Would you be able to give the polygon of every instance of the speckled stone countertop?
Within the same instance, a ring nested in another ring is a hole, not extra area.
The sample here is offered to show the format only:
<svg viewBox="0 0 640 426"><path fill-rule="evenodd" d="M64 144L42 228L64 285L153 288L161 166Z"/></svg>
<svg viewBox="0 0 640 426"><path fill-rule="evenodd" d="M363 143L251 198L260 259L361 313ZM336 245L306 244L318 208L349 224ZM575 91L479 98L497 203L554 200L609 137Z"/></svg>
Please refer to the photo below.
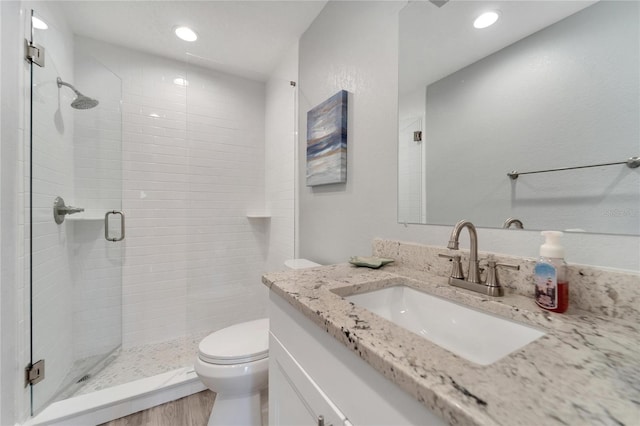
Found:
<svg viewBox="0 0 640 426"><path fill-rule="evenodd" d="M349 263L294 271L270 273L263 276L263 283L386 377L452 425L640 425L640 328L636 321L626 321L572 308L565 314L549 313L538 308L531 297L513 293L495 299L448 285L446 277L393 264L378 270L354 267ZM490 365L481 366L460 357L345 300L342 296L400 284L541 329L547 332L544 336Z"/></svg>

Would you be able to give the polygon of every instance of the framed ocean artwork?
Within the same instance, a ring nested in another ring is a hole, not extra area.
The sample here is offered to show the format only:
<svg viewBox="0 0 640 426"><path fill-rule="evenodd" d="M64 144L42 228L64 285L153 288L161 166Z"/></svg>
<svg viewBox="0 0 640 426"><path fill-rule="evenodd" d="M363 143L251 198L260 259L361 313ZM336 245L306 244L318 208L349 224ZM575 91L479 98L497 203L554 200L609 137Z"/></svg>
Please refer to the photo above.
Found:
<svg viewBox="0 0 640 426"><path fill-rule="evenodd" d="M347 126L348 92L342 90L312 109L307 114L307 171L306 176L307 186L314 186L346 182L347 170Z"/></svg>

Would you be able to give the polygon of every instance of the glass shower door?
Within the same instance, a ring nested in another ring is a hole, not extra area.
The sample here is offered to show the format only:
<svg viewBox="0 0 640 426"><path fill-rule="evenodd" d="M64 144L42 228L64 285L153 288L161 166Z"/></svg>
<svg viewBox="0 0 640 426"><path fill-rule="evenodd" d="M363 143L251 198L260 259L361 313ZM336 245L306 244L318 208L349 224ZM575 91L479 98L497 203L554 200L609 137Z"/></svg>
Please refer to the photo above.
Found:
<svg viewBox="0 0 640 426"><path fill-rule="evenodd" d="M33 29L32 42L44 48L44 67L31 63L31 121L29 199L31 290L31 364L44 360L44 379L32 384L32 412L39 411L52 401L70 396L79 385L120 347L122 340L122 257L125 217L121 215L122 199L122 172L121 79L89 55L73 51L73 39L68 33L59 30L44 16L38 16L50 25L46 30Z"/></svg>

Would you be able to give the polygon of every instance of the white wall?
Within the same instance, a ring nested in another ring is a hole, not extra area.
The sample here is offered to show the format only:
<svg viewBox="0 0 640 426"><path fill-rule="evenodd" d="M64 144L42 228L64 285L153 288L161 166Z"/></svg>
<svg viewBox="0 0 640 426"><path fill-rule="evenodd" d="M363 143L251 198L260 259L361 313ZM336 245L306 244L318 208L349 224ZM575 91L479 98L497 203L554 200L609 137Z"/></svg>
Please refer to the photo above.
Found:
<svg viewBox="0 0 640 426"><path fill-rule="evenodd" d="M89 52L123 79L123 209L128 218L123 273L123 345L127 347L172 339L186 334L215 330L235 322L264 316L265 293L260 283L266 257L266 229L245 218L250 210L264 210L264 84L84 38L76 38L78 51ZM188 87L176 85L173 81L176 77L187 78Z"/></svg>
<svg viewBox="0 0 640 426"><path fill-rule="evenodd" d="M283 269L284 260L294 258L295 183L295 148L296 140L295 127L297 116L296 106L298 71L298 43L294 44L272 74L266 85L265 140L265 177L266 209L271 215L271 219L266 223L269 227L266 270L273 271ZM290 81L296 82L296 86L291 86ZM263 221L256 218L255 222Z"/></svg>
<svg viewBox="0 0 640 426"><path fill-rule="evenodd" d="M306 132L306 112L339 90L344 89L350 92L348 180L346 184L311 188L301 186L299 190L300 214L300 256L322 263L345 262L351 255L371 253L371 239L379 237L445 246L452 227L413 225L405 226L397 224L397 114L398 12L405 2L330 2L300 40L300 135ZM568 262L640 271L640 237L572 234L564 236ZM480 250L523 256L537 257L540 237L537 232L521 232L479 229ZM299 150L298 163L304 165L304 150ZM302 148L305 142L302 137L299 143Z"/></svg>
<svg viewBox="0 0 640 426"><path fill-rule="evenodd" d="M4 388L3 386L5 374L3 374L2 365L3 356L2 355L3 343L1 338L0 341L0 390ZM3 325L2 317L3 313L2 305L0 302L0 334L4 336L2 324ZM3 179L2 176L2 151L0 148L0 189L2 186ZM2 109L0 105L0 142L2 139ZM3 266L2 247L0 244L0 271L3 271L2 264ZM3 402L0 397L0 422L3 418ZM2 7L0 7L0 34L1 36L3 27L2 22ZM2 100L2 88L3 84L0 80L0 100ZM2 241L2 226L0 226L0 241ZM0 70L2 70L2 58L0 54ZM2 222L2 210L0 210L0 225ZM2 205L0 195L0 208ZM2 288L0 288L0 296L2 293Z"/></svg>
<svg viewBox="0 0 640 426"><path fill-rule="evenodd" d="M300 40L300 84L299 135L306 135L306 112L340 90L349 91L347 175L347 183L314 187L300 186L300 256L323 264L344 261L351 255L370 253L370 239L396 221L397 153L397 12L403 4L394 2L329 2ZM304 183L306 137L300 136L299 141L299 182Z"/></svg>
<svg viewBox="0 0 640 426"><path fill-rule="evenodd" d="M20 265L24 247L19 235L25 230L20 224L19 207L23 208L22 197L22 151L20 150L24 125L22 120L20 96L22 63L18 64L11 58L17 58L20 54L21 38L21 19L19 2L0 2L0 48L2 58L0 62L0 174L0 255L0 388L0 425L12 425L18 418L25 392L18 386L19 372L18 366L22 363L20 343L24 343L21 333L23 307L22 298L24 286L21 280L22 272Z"/></svg>
<svg viewBox="0 0 640 426"><path fill-rule="evenodd" d="M25 30L31 18L26 15L20 1L0 2L2 24L1 49L3 59L1 76L2 96L2 131L1 135L2 183L0 201L0 212L2 232L2 268L0 301L2 317L2 352L0 402L2 413L0 424L10 424L23 420L29 415L30 403L30 389L24 386L24 369L29 361L30 342L28 337L29 325L29 273L25 241L28 236L29 228L25 226L25 206L27 201L26 178L27 151L24 142L29 132L26 100L29 93L28 72L29 66L23 59Z"/></svg>

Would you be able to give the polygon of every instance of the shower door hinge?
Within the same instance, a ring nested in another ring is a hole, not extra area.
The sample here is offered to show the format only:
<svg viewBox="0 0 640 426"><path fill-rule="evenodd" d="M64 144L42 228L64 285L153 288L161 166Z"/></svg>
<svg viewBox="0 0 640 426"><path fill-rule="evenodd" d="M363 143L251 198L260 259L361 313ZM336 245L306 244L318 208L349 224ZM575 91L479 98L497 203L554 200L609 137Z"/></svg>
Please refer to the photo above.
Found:
<svg viewBox="0 0 640 426"><path fill-rule="evenodd" d="M45 67L45 49L43 46L35 44L25 39L25 59L30 62L35 64L41 67Z"/></svg>
<svg viewBox="0 0 640 426"><path fill-rule="evenodd" d="M42 359L33 364L30 364L26 369L26 385L34 385L42 381L45 377L45 361L46 360Z"/></svg>

